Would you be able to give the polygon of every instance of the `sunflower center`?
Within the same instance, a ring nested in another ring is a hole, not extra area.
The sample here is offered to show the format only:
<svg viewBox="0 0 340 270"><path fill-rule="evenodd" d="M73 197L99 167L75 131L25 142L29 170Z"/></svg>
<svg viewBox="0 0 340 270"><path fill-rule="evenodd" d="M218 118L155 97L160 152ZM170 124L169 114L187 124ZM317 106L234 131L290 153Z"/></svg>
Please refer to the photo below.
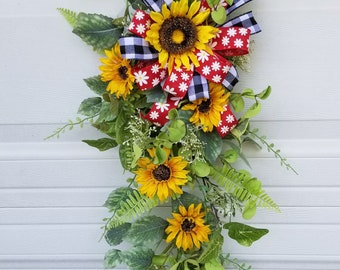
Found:
<svg viewBox="0 0 340 270"><path fill-rule="evenodd" d="M120 66L118 70L119 75L122 80L126 80L128 78L127 71L128 73L128 68L125 66Z"/></svg>
<svg viewBox="0 0 340 270"><path fill-rule="evenodd" d="M194 46L197 39L197 32L195 24L189 19L185 17L172 17L165 20L164 21L159 31L159 38L160 44L168 53L175 54L182 54L191 50Z"/></svg>
<svg viewBox="0 0 340 270"><path fill-rule="evenodd" d="M208 100L202 101L202 103L198 106L198 110L202 113L205 113L209 111L211 102L210 99L206 99Z"/></svg>
<svg viewBox="0 0 340 270"><path fill-rule="evenodd" d="M195 223L191 220L187 218L182 222L181 227L184 232L188 232L192 231L195 226Z"/></svg>
<svg viewBox="0 0 340 270"><path fill-rule="evenodd" d="M170 177L171 172L169 168L163 164L159 166L158 166L152 173L156 180L161 181L165 181L169 179Z"/></svg>

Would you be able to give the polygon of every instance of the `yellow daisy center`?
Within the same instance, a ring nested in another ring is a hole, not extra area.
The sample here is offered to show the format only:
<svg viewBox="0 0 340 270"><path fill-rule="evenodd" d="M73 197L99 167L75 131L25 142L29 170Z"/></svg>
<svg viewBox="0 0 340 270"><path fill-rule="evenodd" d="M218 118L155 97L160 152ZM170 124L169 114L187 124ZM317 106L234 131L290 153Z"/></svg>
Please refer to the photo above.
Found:
<svg viewBox="0 0 340 270"><path fill-rule="evenodd" d="M170 170L166 165L163 164L154 169L152 173L154 177L157 181L165 181L169 179L171 175L171 171Z"/></svg>
<svg viewBox="0 0 340 270"><path fill-rule="evenodd" d="M187 52L191 50L195 47L195 43L197 39L197 31L196 27L191 20L185 17L172 17L165 20L162 25L159 31L159 40L160 44L168 53L173 54L179 55Z"/></svg>

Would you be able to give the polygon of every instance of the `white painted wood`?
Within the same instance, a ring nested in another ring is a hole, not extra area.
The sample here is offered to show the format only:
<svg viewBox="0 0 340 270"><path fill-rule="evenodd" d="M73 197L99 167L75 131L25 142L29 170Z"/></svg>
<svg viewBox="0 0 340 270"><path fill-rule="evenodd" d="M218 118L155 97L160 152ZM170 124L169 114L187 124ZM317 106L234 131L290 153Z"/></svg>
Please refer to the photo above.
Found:
<svg viewBox="0 0 340 270"><path fill-rule="evenodd" d="M117 150L100 152L80 142L83 139L99 138L100 134L88 125L63 134L60 139L43 140L69 119L75 119L78 106L82 99L93 96L81 79L98 74L99 57L77 37L71 33L71 29L55 8L62 7L77 11L102 13L111 16L122 14L125 0L0 0L0 101L0 269L61 269L103 269L102 262L104 254L109 248L103 241L98 243L101 233L102 219L110 215L102 205L111 190L124 184L128 174L124 175L119 162ZM264 181L265 188L280 206L281 214L262 208L249 224L270 229L270 233L250 248L242 248L229 239L225 245L225 252L231 252L242 261L251 263L254 270L340 269L340 180L340 100L338 68L339 58L340 1L336 0L291 0L283 1L255 0L242 10L252 9L263 30L261 34L254 37L255 42L250 73L240 72L241 80L235 91L240 91L246 86L258 91L270 84L274 89L269 100L263 103L263 112L253 122L283 154L300 174L296 175L280 167L279 161L266 151L250 147L245 148L255 176ZM166 205L154 211L165 215L169 209Z"/></svg>

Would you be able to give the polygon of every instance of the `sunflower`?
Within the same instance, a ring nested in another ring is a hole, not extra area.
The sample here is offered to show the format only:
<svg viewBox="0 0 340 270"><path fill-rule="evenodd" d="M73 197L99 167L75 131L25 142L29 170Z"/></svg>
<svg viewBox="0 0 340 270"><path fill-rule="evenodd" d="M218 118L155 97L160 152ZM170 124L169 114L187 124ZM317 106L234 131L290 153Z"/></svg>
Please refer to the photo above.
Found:
<svg viewBox="0 0 340 270"><path fill-rule="evenodd" d="M190 122L194 123L197 126L201 126L204 132L211 132L214 126L217 127L221 119L221 112L225 111L225 106L230 95L230 93L225 93L225 89L222 85L213 83L209 83L210 93L210 99L204 98L198 99L189 104L184 105L181 110L193 110L194 112L191 118L190 117Z"/></svg>
<svg viewBox="0 0 340 270"><path fill-rule="evenodd" d="M187 209L183 206L179 206L179 213L172 213L174 219L167 219L170 225L166 229L165 231L168 235L165 242L170 242L176 238L176 245L178 249L182 247L185 252L188 249L192 250L194 247L194 245L199 249L201 245L201 242L208 242L209 240L208 236L211 232L209 225L204 225L204 220L205 212L201 212L202 203L200 203L195 207L193 203Z"/></svg>
<svg viewBox="0 0 340 270"><path fill-rule="evenodd" d="M208 43L215 35L219 30L213 26L207 25L202 25L206 20L210 14L210 10L199 12L201 4L201 1L193 1L189 7L188 0L180 0L178 1L173 1L169 10L166 4L163 5L161 12L155 12L153 11L149 14L154 22L147 31L145 40L149 42L159 53L158 59L162 67L165 67L167 63L169 71L171 71L175 63L177 68L183 65L189 70L192 62L196 66L200 66L197 57L194 52L198 49L207 51L210 54L214 54L208 44Z"/></svg>
<svg viewBox="0 0 340 270"><path fill-rule="evenodd" d="M136 175L136 182L140 184L139 191L143 194L152 199L155 195L162 201L163 201L174 194L182 194L183 192L180 187L186 184L188 180L187 175L189 171L184 169L188 164L188 162L184 160L180 156L169 158L170 149L165 149L167 156L166 161L162 164L154 164L150 158L146 157L140 158L137 164L140 167L135 171ZM155 149L148 150L148 151L152 159L155 155Z"/></svg>
<svg viewBox="0 0 340 270"><path fill-rule="evenodd" d="M128 59L123 59L121 55L119 42L110 50L105 50L105 55L106 53L107 58L101 58L100 61L104 64L98 68L102 71L101 76L101 80L104 82L109 82L108 86L107 86L106 90L112 94L115 94L118 98L122 96L125 99L130 93L133 88L134 77L131 71L131 67Z"/></svg>

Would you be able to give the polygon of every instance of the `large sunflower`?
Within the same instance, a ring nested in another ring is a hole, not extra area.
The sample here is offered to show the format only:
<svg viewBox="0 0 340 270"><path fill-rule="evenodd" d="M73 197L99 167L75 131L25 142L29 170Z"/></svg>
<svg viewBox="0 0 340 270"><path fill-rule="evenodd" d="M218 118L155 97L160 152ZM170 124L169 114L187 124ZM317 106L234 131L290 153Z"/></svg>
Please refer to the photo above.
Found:
<svg viewBox="0 0 340 270"><path fill-rule="evenodd" d="M133 88L134 77L131 72L131 68L129 60L122 58L119 43L115 43L117 44L110 50L105 50L105 55L106 53L107 58L101 58L100 61L104 64L98 68L102 71L101 76L101 80L105 82L109 82L106 90L110 92L111 94L115 94L118 98L122 96L125 99L130 93Z"/></svg>
<svg viewBox="0 0 340 270"><path fill-rule="evenodd" d="M200 203L195 207L193 203L187 209L183 206L179 206L179 213L172 213L174 219L167 219L170 225L166 229L165 231L168 235L165 242L170 242L176 238L176 245L178 249L182 247L185 252L188 249L193 249L195 245L199 249L202 242L208 242L209 240L208 236L211 232L209 225L204 225L204 220L205 212L201 212L202 203Z"/></svg>
<svg viewBox="0 0 340 270"><path fill-rule="evenodd" d="M198 99L189 104L184 105L181 110L193 110L194 112L191 118L190 117L190 122L194 123L197 126L201 126L204 132L211 132L213 129L213 127L217 127L221 119L221 112L225 111L225 106L229 97L230 93L225 93L225 89L222 85L213 83L209 83L210 93L210 99L204 98Z"/></svg>
<svg viewBox="0 0 340 270"><path fill-rule="evenodd" d="M135 171L136 175L136 182L140 184L139 191L143 194L152 199L156 194L160 201L165 200L173 194L182 194L183 192L180 187L186 184L188 180L187 175L189 171L184 169L188 164L188 162L184 160L180 156L169 158L170 151L166 148L167 157L166 161L162 164L154 164L150 158L146 157L140 158L137 164L140 167ZM148 151L152 159L155 155L155 151L156 150L152 149Z"/></svg>
<svg viewBox="0 0 340 270"><path fill-rule="evenodd" d="M158 59L162 67L165 67L167 63L169 71L171 71L175 63L177 67L184 65L189 71L191 62L196 66L200 66L195 53L195 49L204 50L213 55L212 49L207 44L215 35L219 30L213 26L207 25L202 25L206 20L210 14L210 10L199 12L201 4L201 1L193 1L189 7L188 0L180 0L171 2L170 10L164 3L161 12L151 12L150 15L154 22L147 31L145 40L149 42L159 53Z"/></svg>

